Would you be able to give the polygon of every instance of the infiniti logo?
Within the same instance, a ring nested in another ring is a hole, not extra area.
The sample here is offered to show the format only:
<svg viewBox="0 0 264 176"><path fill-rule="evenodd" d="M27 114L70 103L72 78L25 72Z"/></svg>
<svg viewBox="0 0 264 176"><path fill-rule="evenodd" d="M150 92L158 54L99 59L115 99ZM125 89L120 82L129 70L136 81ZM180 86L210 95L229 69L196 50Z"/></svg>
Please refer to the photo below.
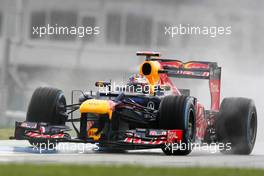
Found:
<svg viewBox="0 0 264 176"><path fill-rule="evenodd" d="M155 103L151 101L150 100L147 104L147 107L154 110L155 108Z"/></svg>

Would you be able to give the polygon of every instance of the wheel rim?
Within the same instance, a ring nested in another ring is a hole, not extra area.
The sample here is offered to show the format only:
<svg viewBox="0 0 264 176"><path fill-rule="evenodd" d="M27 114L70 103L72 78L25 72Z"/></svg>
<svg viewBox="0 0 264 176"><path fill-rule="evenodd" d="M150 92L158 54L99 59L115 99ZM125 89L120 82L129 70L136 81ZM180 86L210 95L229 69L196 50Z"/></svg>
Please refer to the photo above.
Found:
<svg viewBox="0 0 264 176"><path fill-rule="evenodd" d="M190 110L189 113L189 118L188 127L189 137L189 141L193 141L194 137L195 133L194 135L195 131L194 133L194 115L192 110Z"/></svg>
<svg viewBox="0 0 264 176"><path fill-rule="evenodd" d="M256 118L256 116L254 112L251 114L249 128L249 140L251 144L253 144L255 140L256 134L256 121L257 123Z"/></svg>
<svg viewBox="0 0 264 176"><path fill-rule="evenodd" d="M58 98L56 106L57 108L57 112L59 112L59 114L64 114L66 111L65 104L66 106L66 100L63 94L61 94Z"/></svg>
<svg viewBox="0 0 264 176"><path fill-rule="evenodd" d="M66 107L66 100L64 95L62 94L60 94L57 100L56 104L55 111L57 115L60 119L59 121L61 122L58 122L64 124L67 119L66 109L65 105Z"/></svg>
<svg viewBox="0 0 264 176"><path fill-rule="evenodd" d="M191 122L189 120L188 126L188 130L190 133L190 137L188 138L192 139L193 132L192 129L193 126Z"/></svg>

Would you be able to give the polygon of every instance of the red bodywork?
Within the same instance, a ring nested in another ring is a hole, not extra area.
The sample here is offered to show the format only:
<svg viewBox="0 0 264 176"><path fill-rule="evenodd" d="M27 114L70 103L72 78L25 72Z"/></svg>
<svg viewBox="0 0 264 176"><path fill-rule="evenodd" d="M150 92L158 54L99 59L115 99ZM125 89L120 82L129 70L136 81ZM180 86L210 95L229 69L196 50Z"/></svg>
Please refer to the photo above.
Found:
<svg viewBox="0 0 264 176"><path fill-rule="evenodd" d="M181 130L162 130L161 134L159 135L157 134L157 130L151 130L148 135L153 139L151 140L146 140L142 139L142 137L136 133L127 133L127 136L124 141L126 143L140 144L147 145L159 145L169 143L177 143L182 141L183 131Z"/></svg>
<svg viewBox="0 0 264 176"><path fill-rule="evenodd" d="M211 107L210 111L213 112L217 112L219 111L220 103L220 76L210 76L210 67L209 63L205 62L201 62L193 61L185 63L175 60L177 61L159 61L162 70L163 69L167 68L174 69L180 69L182 68L186 70L182 71L178 71L177 74L181 75L185 75L193 76L198 76L196 75L206 78L208 77L209 81L209 86L211 98ZM205 110L203 105L197 101L196 108L196 138L202 140L206 134L206 130L209 123L208 123L206 118L205 115ZM172 89L174 95L181 95L180 91L178 89L173 83L168 74L164 73L160 74L160 79L159 84L162 85L169 85ZM196 73L195 71L191 71L196 69L203 69L208 70L201 73ZM189 68L190 70L189 72L188 70Z"/></svg>

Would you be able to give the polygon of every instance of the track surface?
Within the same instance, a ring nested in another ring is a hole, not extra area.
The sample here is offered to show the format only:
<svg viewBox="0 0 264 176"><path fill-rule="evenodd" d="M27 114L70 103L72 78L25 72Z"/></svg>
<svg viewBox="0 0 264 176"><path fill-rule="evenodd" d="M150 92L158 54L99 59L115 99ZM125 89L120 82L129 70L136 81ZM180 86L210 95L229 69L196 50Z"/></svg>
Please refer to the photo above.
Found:
<svg viewBox="0 0 264 176"><path fill-rule="evenodd" d="M223 155L218 152L214 153L210 153L214 150L208 151L200 151L200 149L196 149L189 156L167 156L162 153L160 149L144 150L131 151L124 153L110 153L94 151L95 146L91 145L75 144L61 144L58 146L59 150L41 151L37 150L32 147L30 147L27 141L16 141L4 140L0 142L0 163L60 163L83 164L111 164L118 165L122 164L133 165L156 166L181 167L190 167L194 166L207 167L245 167L264 168L264 143L258 142L252 154L248 156L228 155Z"/></svg>

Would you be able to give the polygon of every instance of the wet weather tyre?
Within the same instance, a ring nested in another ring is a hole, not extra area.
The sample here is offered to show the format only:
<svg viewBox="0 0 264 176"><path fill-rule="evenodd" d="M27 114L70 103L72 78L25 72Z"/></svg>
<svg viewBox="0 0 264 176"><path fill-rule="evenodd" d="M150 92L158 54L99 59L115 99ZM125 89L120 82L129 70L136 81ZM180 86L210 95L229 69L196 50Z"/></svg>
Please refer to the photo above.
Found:
<svg viewBox="0 0 264 176"><path fill-rule="evenodd" d="M195 140L195 113L194 98L186 96L167 96L162 99L162 100L160 104L159 111L159 128L161 129L165 129L169 130L176 129L183 130L183 138L181 143L182 147L177 149L172 146L174 144L166 144L166 145L162 147L162 151L167 155L188 155L192 150L192 144Z"/></svg>
<svg viewBox="0 0 264 176"><path fill-rule="evenodd" d="M31 122L44 122L48 123L52 125L64 125L67 119L65 104L66 106L66 100L64 95L62 91L58 89L46 87L40 87L35 90L33 94L29 105L28 108L27 114L26 121Z"/></svg>
<svg viewBox="0 0 264 176"><path fill-rule="evenodd" d="M254 147L255 142L256 138L257 128L257 113L255 105L253 100L245 98L226 98L222 101L219 113L217 114L216 125L216 132L219 144L223 146L220 150L223 154L236 154L247 155L251 153Z"/></svg>
<svg viewBox="0 0 264 176"><path fill-rule="evenodd" d="M26 121L31 122L42 122L47 123L51 125L65 125L67 118L65 104L66 106L66 100L64 95L62 91L58 89L46 87L40 87L35 90L33 94L29 105L28 108L27 114ZM55 148L57 144L57 142L43 139L43 141L37 141L34 139L29 139L30 144L39 148Z"/></svg>

